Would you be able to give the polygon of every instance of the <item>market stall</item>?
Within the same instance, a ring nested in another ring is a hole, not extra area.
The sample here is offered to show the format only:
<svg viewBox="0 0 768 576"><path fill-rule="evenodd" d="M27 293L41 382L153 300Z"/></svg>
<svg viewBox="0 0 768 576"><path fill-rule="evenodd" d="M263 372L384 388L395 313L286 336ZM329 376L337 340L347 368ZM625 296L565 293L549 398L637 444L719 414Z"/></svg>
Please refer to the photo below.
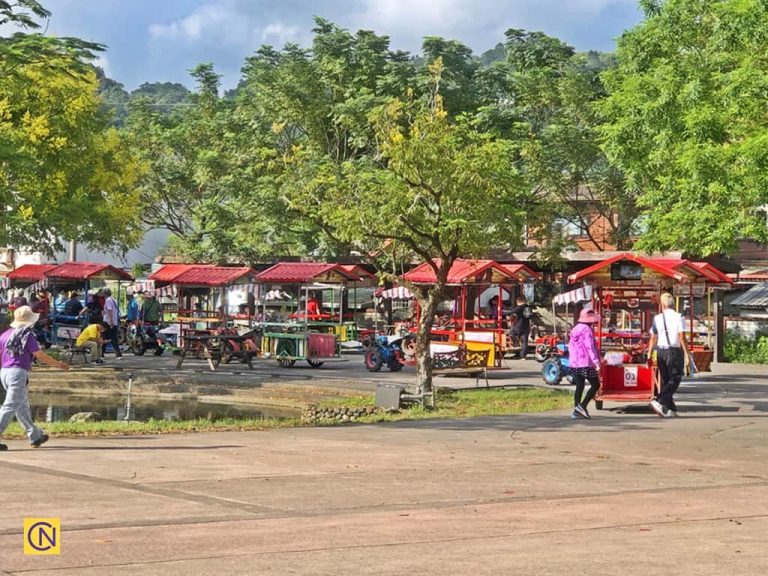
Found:
<svg viewBox="0 0 768 576"><path fill-rule="evenodd" d="M489 349L488 361L490 366L500 366L503 355L512 347L508 337L507 312L516 297L524 294L524 284L537 280L539 276L524 264L503 265L491 260L457 259L449 270L445 294L446 300L451 302L450 307L439 315L431 332L433 342L444 345L433 345L433 350L442 352L445 345L450 349L462 345L470 350ZM414 286L433 286L436 280L433 267L428 263L424 263L403 275L403 279Z"/></svg>
<svg viewBox="0 0 768 576"><path fill-rule="evenodd" d="M600 321L596 327L596 337L603 362L601 370L601 387L596 400L599 409L604 401L650 401L655 395L658 380L655 367L649 365L647 344L653 318L659 311L659 299L662 292L685 294L690 297L707 285L708 275L691 262L682 260L674 262L640 256L630 253L622 253L568 276L568 282L572 284L581 283L592 288L592 300L585 305L590 306L599 314Z"/></svg>
<svg viewBox="0 0 768 576"><path fill-rule="evenodd" d="M305 360L313 367L321 367L325 360L340 357L339 342L348 338L350 328L354 328L354 322L345 321L345 312L343 308L343 294L349 283L358 280L357 276L337 264L325 263L278 263L257 275L256 279L265 294L275 291L290 295L290 302L296 306L284 315L267 314L266 299L262 299L263 332L261 342L261 349L265 356L268 354L277 359L278 364L283 367L292 367L297 360Z"/></svg>
<svg viewBox="0 0 768 576"><path fill-rule="evenodd" d="M213 371L221 363L237 357L251 367L252 358L258 353L257 340L250 325L237 325L238 307L232 308L230 301L232 293L252 294L257 287L254 281L256 272L248 267L231 267L207 265L172 265L171 269L161 268L149 277L162 286L155 288L155 294L170 291L177 303L176 315L173 321L181 350L177 368L181 367L189 353L205 358Z"/></svg>
<svg viewBox="0 0 768 576"><path fill-rule="evenodd" d="M105 287L108 282L117 283L116 300L120 306L120 287L122 283L131 282L134 278L128 273L110 264L74 261L59 265L47 271L43 280L53 295L55 303L60 293L74 292L83 294L85 306L96 296L92 293L95 289ZM80 330L87 322L87 317L73 317L54 309L51 318L51 336L53 343L68 342L79 334Z"/></svg>

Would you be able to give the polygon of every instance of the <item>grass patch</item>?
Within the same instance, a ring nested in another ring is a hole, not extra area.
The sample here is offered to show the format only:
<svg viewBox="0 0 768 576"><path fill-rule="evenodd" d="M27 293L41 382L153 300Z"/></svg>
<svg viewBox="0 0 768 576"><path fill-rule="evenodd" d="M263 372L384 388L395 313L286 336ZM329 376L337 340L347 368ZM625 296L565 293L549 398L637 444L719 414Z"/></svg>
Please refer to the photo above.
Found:
<svg viewBox="0 0 768 576"><path fill-rule="evenodd" d="M394 413L380 412L358 418L358 422L368 423L411 420L463 418L520 413L539 412L570 407L572 398L569 392L537 388L503 389L453 391L441 390L437 392L437 407L431 410L417 405ZM190 420L170 420L150 419L144 422L130 421L71 422L67 421L39 424L51 437L99 437L223 431L258 431L271 429L307 426L299 417L282 419L245 419L223 418L215 420L200 419ZM353 408L374 406L374 395L335 398L322 401L320 407L342 407ZM25 435L15 420L3 436L9 439L24 439ZM334 420L322 420L317 425L333 425L341 423Z"/></svg>
<svg viewBox="0 0 768 576"><path fill-rule="evenodd" d="M437 390L436 409L425 408L419 405L415 405L397 412L378 412L372 415L361 417L358 422L376 422L430 419L467 418L484 416L539 412L570 407L573 401L570 392L537 388L516 388L514 389L487 389L454 391L446 390ZM319 402L318 407L322 408L347 407L351 408L372 406L374 402L373 396L356 396ZM320 421L321 425L336 424L336 421Z"/></svg>

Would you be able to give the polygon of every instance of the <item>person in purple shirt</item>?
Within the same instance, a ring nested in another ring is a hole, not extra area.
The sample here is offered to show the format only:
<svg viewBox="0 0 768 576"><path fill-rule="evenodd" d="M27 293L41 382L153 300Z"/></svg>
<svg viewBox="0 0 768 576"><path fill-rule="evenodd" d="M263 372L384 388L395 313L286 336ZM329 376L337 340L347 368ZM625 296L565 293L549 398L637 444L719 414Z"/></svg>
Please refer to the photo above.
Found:
<svg viewBox="0 0 768 576"><path fill-rule="evenodd" d="M38 314L34 313L29 306L23 306L14 310L14 318L10 328L0 335L0 381L6 392L6 398L0 410L0 436L4 433L15 415L25 431L33 448L38 448L50 438L33 423L28 398L28 373L35 358L46 364L69 371L69 365L53 358L41 350L32 330L38 319ZM7 445L0 443L0 452L8 449Z"/></svg>
<svg viewBox="0 0 768 576"><path fill-rule="evenodd" d="M591 418L587 409L588 403L592 401L600 388L599 372L601 364L597 349L595 337L593 331L593 324L599 320L593 309L582 309L577 323L571 331L569 345L569 366L573 376L573 381L575 385L573 418ZM586 381L590 382L590 388L582 399Z"/></svg>

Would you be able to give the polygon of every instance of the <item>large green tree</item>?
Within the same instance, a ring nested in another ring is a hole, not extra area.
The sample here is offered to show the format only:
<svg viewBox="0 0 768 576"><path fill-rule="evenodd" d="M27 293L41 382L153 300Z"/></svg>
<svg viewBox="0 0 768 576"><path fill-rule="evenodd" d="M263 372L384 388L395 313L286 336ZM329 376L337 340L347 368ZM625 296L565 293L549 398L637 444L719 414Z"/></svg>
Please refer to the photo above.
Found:
<svg viewBox="0 0 768 576"><path fill-rule="evenodd" d="M316 216L327 223L345 240L365 247L371 239L400 244L433 268L437 282L429 288L414 288L421 308L417 337L418 383L424 391L432 390L429 338L437 307L443 296L449 270L457 258L485 254L489 248L497 246L519 247L526 215L523 207L531 189L518 169L519 150L515 143L481 131L466 116L454 121L449 118L439 90L443 62L438 58L430 67L433 78L432 91L427 97L394 99L374 111L371 116L378 148L372 153L337 164L322 164L329 184L324 191L325 202L318 206ZM306 205L307 190L298 190L291 199L296 209ZM294 160L299 166L308 160L299 153Z"/></svg>
<svg viewBox="0 0 768 576"><path fill-rule="evenodd" d="M681 249L698 256L734 251L740 238L768 240L764 208L768 201L768 115L764 99L768 88L768 58L764 55L768 32L768 8L763 0L648 0L642 3L646 11L646 20L620 38L618 45L619 68L604 75L611 94L602 109L609 120L604 129L605 149L612 161L626 172L630 186L642 190L641 203L648 213L648 231L638 246L650 250Z"/></svg>
<svg viewBox="0 0 768 576"><path fill-rule="evenodd" d="M120 250L134 245L140 237L133 186L141 168L134 158L126 151L119 134L109 127L109 120L102 112L96 76L89 62L96 45L73 39L55 39L36 34L18 32L0 39L0 198L5 208L0 216L0 244L51 252L60 248L62 239L78 241L95 248ZM0 23L36 29L35 17L46 17L49 13L35 1L21 1L14 3L0 2Z"/></svg>

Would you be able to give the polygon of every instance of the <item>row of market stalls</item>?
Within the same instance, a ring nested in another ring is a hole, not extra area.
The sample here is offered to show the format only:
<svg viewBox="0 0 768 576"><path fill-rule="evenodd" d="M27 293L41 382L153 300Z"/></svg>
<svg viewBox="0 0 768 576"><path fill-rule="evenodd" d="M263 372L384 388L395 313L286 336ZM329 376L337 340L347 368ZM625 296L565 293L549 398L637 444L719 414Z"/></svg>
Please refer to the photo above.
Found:
<svg viewBox="0 0 768 576"><path fill-rule="evenodd" d="M361 267L330 263L280 262L260 272L250 268L192 264L166 264L144 281L133 283L129 274L111 265L73 262L60 265L25 265L9 274L13 286L51 290L54 295L62 291L86 291L109 282L125 283L146 296L158 296L164 303L164 320L171 325L182 347L186 339L199 343L213 341L219 347L230 338L231 352L246 351L276 360L282 366L289 367L302 360L315 367L340 356L342 345L361 338L361 324L349 305L356 290L370 290L375 315L390 309L391 301L407 302L407 320L414 325L420 311L409 289L435 285L435 268L426 262L403 274L399 285L377 287L377 278ZM662 291L676 296L679 310L688 318L688 336L698 368L706 371L724 331L720 307L722 292L732 287L729 277L710 264L682 259L652 258L631 253L621 253L570 274L566 280L572 289L553 298L553 312L573 320L583 306L591 306L601 316L597 335L605 362L600 400L643 400L652 397L656 373L646 365L648 333ZM449 272L443 303L431 332L433 352L458 348L489 350L488 365L498 367L513 345L508 336L512 304L517 296L529 297L540 275L524 264L501 264L493 260L456 260ZM55 317L53 327L58 334L71 319ZM391 321L372 329L391 330Z"/></svg>

